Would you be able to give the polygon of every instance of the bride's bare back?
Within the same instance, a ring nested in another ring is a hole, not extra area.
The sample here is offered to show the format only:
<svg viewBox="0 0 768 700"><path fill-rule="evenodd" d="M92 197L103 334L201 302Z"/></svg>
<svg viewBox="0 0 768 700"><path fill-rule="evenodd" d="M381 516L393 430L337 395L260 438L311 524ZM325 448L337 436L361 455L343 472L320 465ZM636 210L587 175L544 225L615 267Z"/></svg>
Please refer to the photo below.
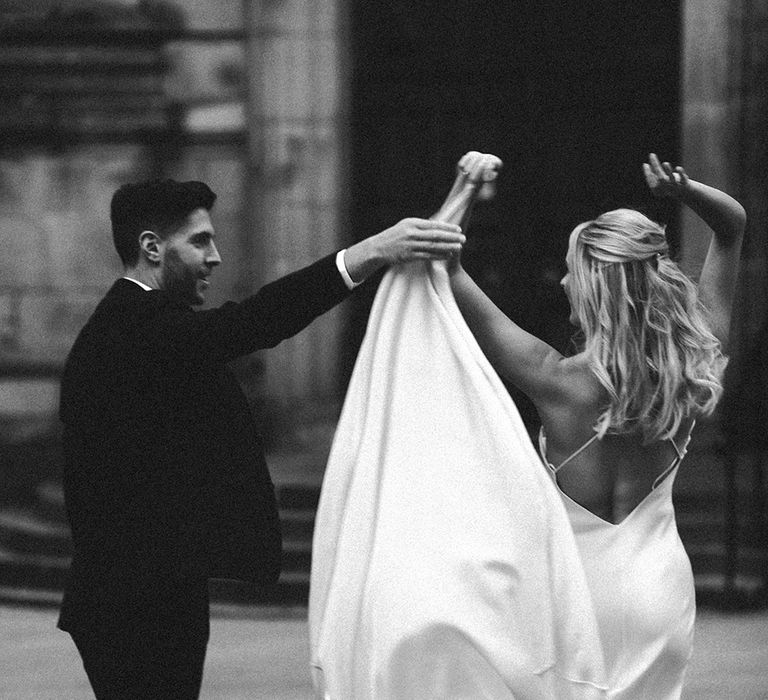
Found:
<svg viewBox="0 0 768 700"><path fill-rule="evenodd" d="M608 395L589 369L587 360L582 355L562 360L573 374L570 383L575 390L570 397L564 397L560 403L541 410L542 432L546 452L542 455L556 474L557 484L566 495L601 519L614 523L622 522L647 496L678 458L687 445L694 423L693 419L684 420L672 441L665 439L647 443L640 433L607 434L598 439L594 427L608 399Z"/></svg>

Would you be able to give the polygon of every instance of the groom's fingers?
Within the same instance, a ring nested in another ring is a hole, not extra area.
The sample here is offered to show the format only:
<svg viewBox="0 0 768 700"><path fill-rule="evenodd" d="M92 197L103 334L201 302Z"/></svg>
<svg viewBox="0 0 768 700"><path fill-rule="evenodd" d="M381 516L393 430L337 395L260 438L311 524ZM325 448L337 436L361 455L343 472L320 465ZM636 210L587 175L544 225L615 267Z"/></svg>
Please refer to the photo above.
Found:
<svg viewBox="0 0 768 700"><path fill-rule="evenodd" d="M449 259L460 253L460 251L426 250L411 251L408 256L408 260L444 260Z"/></svg>
<svg viewBox="0 0 768 700"><path fill-rule="evenodd" d="M411 246L411 252L415 254L424 255L434 257L444 257L456 254L461 252L463 246L463 242L440 240L428 240L416 243Z"/></svg>
<svg viewBox="0 0 768 700"><path fill-rule="evenodd" d="M428 220L416 225L415 230L412 231L410 237L414 246L425 245L461 245L466 242L466 237L458 225L437 221L430 221Z"/></svg>
<svg viewBox="0 0 768 700"><path fill-rule="evenodd" d="M429 219L425 219L421 220L415 220L415 227L427 231L437 231L438 235L442 235L443 232L457 234L461 234L461 229L458 225L442 221Z"/></svg>
<svg viewBox="0 0 768 700"><path fill-rule="evenodd" d="M405 246L403 250L409 255L421 257L432 257L443 258L460 253L466 240L463 234L433 232L412 238Z"/></svg>

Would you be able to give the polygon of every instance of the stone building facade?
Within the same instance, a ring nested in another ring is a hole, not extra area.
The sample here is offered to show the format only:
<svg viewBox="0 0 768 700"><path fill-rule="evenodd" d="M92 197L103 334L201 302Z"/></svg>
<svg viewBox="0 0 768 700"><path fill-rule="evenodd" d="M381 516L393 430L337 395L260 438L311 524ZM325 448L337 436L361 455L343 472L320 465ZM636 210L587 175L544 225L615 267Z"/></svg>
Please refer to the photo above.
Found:
<svg viewBox="0 0 768 700"><path fill-rule="evenodd" d="M403 214L424 214L402 192L442 195L444 177L418 189L426 174L444 167L446 144L470 136L494 149L509 129L509 112L531 109L527 135L544 155L554 140L571 138L560 122L569 118L545 105L539 110L514 97L500 104L486 74L490 66L512 84L520 77L492 61L476 60L482 50L482 7L492 7L501 22L513 21L530 4L530 19L542 14L536 3L520 3L516 14L495 3L479 3L473 10L475 44L462 49L473 80L457 70L453 87L408 84L421 40L427 41L435 75L445 66L439 51L457 51L438 31L431 5L395 2L390 10L376 9L403 30L400 37L385 36L395 25L371 29L388 51L382 62L399 76L385 85L387 92L364 103L402 115L374 134L378 114L350 126L350 107L365 75L351 80L353 53L366 51L349 18L366 14L362 3L331 0L0 0L0 66L5 77L0 92L6 108L0 115L0 436L9 442L56 430L57 376L73 338L120 269L109 235L108 206L111 194L122 182L156 176L206 180L219 195L214 217L224 262L217 272L209 303L243 297L265 283L351 241L359 224L369 233ZM766 113L767 0L686 0L680 3L680 155L690 172L743 198L752 217L741 285L740 334L753 335L766 313ZM274 434L290 434L290 427L331 426L338 409L350 355L346 326L349 308L342 305L278 348L244 359L236 367L257 409L276 420ZM605 121L617 124L603 155L610 160L616 143L654 136L656 113L633 109L631 118L618 112ZM680 249L684 264L693 266L707 240L695 218L683 214ZM349 194L361 160L373 162L365 180L378 197L359 197L361 214L353 215ZM421 92L431 89L442 118L425 113ZM541 100L554 98L532 75L522 76ZM539 164L530 160L522 186L538 185ZM555 209L545 198L530 220L536 223ZM391 145L411 150L404 172L397 171L398 152ZM576 164L563 159L560 175L564 188ZM544 223L551 228L576 219L573 211ZM544 25L538 29L556 52L558 38ZM632 21L648 21L645 11L633 10ZM498 48L510 43L497 25ZM584 22L579 3L561 3L572 8ZM560 205L560 192L554 188L551 204Z"/></svg>
<svg viewBox="0 0 768 700"><path fill-rule="evenodd" d="M224 264L216 272L209 304L245 297L264 283L341 247L345 238L342 154L344 17L339 0L287 0L264 2L234 0L96 1L37 1L28 3L0 2L0 61L8 78L2 91L12 108L0 123L0 239L5 254L0 257L0 423L5 441L25 440L56 429L57 374L80 327L121 269L111 241L108 213L111 194L121 183L151 177L204 180L219 194L213 216ZM270 406L269 414L286 417L300 409L308 416L334 415L339 393L336 357L344 312L336 310L278 349L247 358L236 367L256 406Z"/></svg>

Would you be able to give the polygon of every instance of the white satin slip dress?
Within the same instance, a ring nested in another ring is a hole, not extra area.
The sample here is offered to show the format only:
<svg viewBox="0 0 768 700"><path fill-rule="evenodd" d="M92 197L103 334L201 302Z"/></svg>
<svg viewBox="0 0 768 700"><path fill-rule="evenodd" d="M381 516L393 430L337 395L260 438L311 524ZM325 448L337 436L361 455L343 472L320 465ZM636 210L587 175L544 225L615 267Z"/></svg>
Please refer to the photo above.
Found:
<svg viewBox="0 0 768 700"><path fill-rule="evenodd" d="M592 597L603 648L609 687L608 696L613 700L675 700L680 698L686 669L691 657L695 614L695 590L691 565L678 533L672 499L672 488L679 465L686 453L689 437L681 450L671 439L677 455L671 465L659 475L645 498L619 524L606 521L573 500L558 487L574 531ZM545 435L540 431L540 454L555 478L556 473L593 442L596 435L556 468L547 460Z"/></svg>

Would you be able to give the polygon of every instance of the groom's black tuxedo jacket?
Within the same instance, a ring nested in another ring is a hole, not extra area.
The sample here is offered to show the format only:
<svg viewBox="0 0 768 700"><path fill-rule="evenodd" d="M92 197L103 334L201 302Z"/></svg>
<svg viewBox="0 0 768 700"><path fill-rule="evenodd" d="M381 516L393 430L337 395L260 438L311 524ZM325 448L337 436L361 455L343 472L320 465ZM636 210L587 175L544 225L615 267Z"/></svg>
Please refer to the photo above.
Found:
<svg viewBox="0 0 768 700"><path fill-rule="evenodd" d="M243 393L225 362L290 337L350 294L330 256L264 287L242 303L228 303L217 309L195 311L163 291L146 291L129 280L119 279L102 300L76 340L66 363L61 386L60 416L64 426L64 493L75 548L59 624L63 629L91 629L123 624L137 613L146 614L172 591L207 578L234 578L267 585L279 576L282 543L274 492L257 431Z"/></svg>

